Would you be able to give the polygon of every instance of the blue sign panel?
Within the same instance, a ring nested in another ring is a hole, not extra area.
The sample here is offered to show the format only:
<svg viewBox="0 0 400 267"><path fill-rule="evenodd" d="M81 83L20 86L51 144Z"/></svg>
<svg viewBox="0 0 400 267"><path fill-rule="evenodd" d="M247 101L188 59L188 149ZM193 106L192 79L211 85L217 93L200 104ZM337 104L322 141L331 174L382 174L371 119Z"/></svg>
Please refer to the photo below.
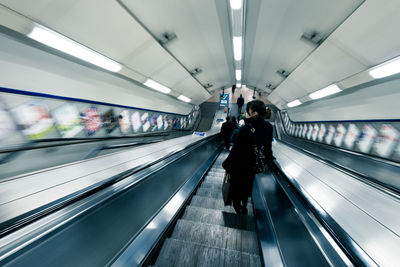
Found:
<svg viewBox="0 0 400 267"><path fill-rule="evenodd" d="M220 94L220 106L229 106L229 94Z"/></svg>

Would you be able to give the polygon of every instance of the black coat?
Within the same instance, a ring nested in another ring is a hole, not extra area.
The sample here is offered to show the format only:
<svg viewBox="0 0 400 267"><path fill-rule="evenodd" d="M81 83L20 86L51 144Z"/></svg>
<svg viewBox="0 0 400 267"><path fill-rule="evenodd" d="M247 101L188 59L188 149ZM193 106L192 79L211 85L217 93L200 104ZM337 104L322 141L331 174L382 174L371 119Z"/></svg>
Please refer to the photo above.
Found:
<svg viewBox="0 0 400 267"><path fill-rule="evenodd" d="M234 124L231 122L227 122L229 121L222 123L221 131L222 135L226 138L230 138L230 137L234 131L235 129Z"/></svg>
<svg viewBox="0 0 400 267"><path fill-rule="evenodd" d="M230 153L222 165L225 170L231 175L231 182L230 197L234 200L240 200L251 196L254 179L255 175L254 170L255 161L253 132L251 134L249 123L255 128L256 143L258 148L264 145L264 154L267 162L273 161L272 149L271 148L272 142L273 128L271 124L259 118L250 118L245 120L245 125L239 129L236 139Z"/></svg>

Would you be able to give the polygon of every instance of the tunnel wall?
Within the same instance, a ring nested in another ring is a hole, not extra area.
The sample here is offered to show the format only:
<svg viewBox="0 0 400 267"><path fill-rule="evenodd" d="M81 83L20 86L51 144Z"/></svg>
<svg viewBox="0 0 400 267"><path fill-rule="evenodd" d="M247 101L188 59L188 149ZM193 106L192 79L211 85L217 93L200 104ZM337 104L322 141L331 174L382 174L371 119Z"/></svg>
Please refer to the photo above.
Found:
<svg viewBox="0 0 400 267"><path fill-rule="evenodd" d="M295 108L289 109L288 112L291 120L296 121L331 121L354 120L393 120L400 119L400 110L399 106L400 96L400 78L396 77L385 81L378 81L373 84L359 86L358 88L348 89L338 94L328 98L306 103Z"/></svg>
<svg viewBox="0 0 400 267"><path fill-rule="evenodd" d="M191 110L193 106L173 98L169 96L154 92L130 81L116 76L107 72L85 66L35 48L13 39L7 35L0 33L0 73L1 87L55 95L109 103L134 107L145 109L149 109L172 113L183 114L188 114Z"/></svg>

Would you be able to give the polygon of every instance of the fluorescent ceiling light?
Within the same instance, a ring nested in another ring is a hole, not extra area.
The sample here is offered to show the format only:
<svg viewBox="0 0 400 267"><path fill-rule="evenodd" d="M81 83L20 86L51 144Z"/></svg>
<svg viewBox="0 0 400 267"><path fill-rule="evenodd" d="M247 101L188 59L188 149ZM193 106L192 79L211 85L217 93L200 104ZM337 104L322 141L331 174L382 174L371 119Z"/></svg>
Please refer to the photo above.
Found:
<svg viewBox="0 0 400 267"><path fill-rule="evenodd" d="M183 95L179 95L181 96L178 96L178 99L185 102L190 102L191 100L191 99Z"/></svg>
<svg viewBox="0 0 400 267"><path fill-rule="evenodd" d="M239 70L234 71L236 72L236 80L239 81L241 80L242 76L242 72L243 71Z"/></svg>
<svg viewBox="0 0 400 267"><path fill-rule="evenodd" d="M240 61L242 58L242 37L240 36L238 37L233 37L233 44L234 54L234 58L236 61Z"/></svg>
<svg viewBox="0 0 400 267"><path fill-rule="evenodd" d="M342 91L336 84L333 84L329 86L319 90L313 93L309 94L309 97L312 99L317 99L325 97L329 95L331 95L339 92Z"/></svg>
<svg viewBox="0 0 400 267"><path fill-rule="evenodd" d="M237 83L236 86L238 88L239 88L243 85L241 83Z"/></svg>
<svg viewBox="0 0 400 267"><path fill-rule="evenodd" d="M166 94L170 93L171 89L151 79L147 79L144 83L144 85L145 85L156 90Z"/></svg>
<svg viewBox="0 0 400 267"><path fill-rule="evenodd" d="M369 73L373 78L377 79L385 77L396 74L400 72L400 57L394 59L379 65L371 70L370 69Z"/></svg>
<svg viewBox="0 0 400 267"><path fill-rule="evenodd" d="M98 53L91 49L80 44L64 36L49 29L43 27L35 26L32 31L28 35L29 37L48 46L52 47L61 51L68 54L98 66L102 68L113 72L117 72L121 70L121 65L114 61Z"/></svg>
<svg viewBox="0 0 400 267"><path fill-rule="evenodd" d="M243 0L230 0L230 3L231 9L236 10L237 10L241 9Z"/></svg>
<svg viewBox="0 0 400 267"><path fill-rule="evenodd" d="M287 104L288 107L294 107L302 104L302 102L297 99Z"/></svg>

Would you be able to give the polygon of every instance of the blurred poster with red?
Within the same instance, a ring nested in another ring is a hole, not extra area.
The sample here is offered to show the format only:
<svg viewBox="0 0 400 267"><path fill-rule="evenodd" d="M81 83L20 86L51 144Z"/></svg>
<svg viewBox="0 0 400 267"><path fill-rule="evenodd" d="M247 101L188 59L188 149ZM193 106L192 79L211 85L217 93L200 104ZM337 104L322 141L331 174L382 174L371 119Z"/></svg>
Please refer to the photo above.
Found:
<svg viewBox="0 0 400 267"><path fill-rule="evenodd" d="M344 124L338 124L334 138L334 142L336 146L341 146L345 135L346 133L346 128L342 125Z"/></svg>
<svg viewBox="0 0 400 267"><path fill-rule="evenodd" d="M319 133L318 134L318 140L319 142L323 142L323 140L325 136L326 132L326 128L324 124L321 124Z"/></svg>
<svg viewBox="0 0 400 267"><path fill-rule="evenodd" d="M83 128L80 117L78 109L74 105L70 104L65 104L58 108L53 111L52 115L55 121L56 128L60 133L63 138L70 138L74 136L80 132Z"/></svg>
<svg viewBox="0 0 400 267"><path fill-rule="evenodd" d="M126 134L129 132L130 126L129 112L128 110L124 110L122 111L121 111L118 117L119 128L120 128L121 133Z"/></svg>
<svg viewBox="0 0 400 267"><path fill-rule="evenodd" d="M312 136L312 140L315 141L317 140L318 132L319 132L319 128L318 124L314 124Z"/></svg>
<svg viewBox="0 0 400 267"><path fill-rule="evenodd" d="M38 101L31 101L21 105L13 109L13 113L16 120L19 126L22 130L22 133L30 139L33 140L40 139L46 136L50 133L55 129L53 120L50 116L48 107L44 102Z"/></svg>
<svg viewBox="0 0 400 267"><path fill-rule="evenodd" d="M369 153L370 150L377 135L377 131L370 125L364 125L362 129L358 143L358 147L362 153Z"/></svg>
<svg viewBox="0 0 400 267"><path fill-rule="evenodd" d="M97 108L93 106L87 109L82 113L81 114L81 118L83 122L86 131L88 135L92 135L96 133L102 126L102 121L101 116Z"/></svg>
<svg viewBox="0 0 400 267"><path fill-rule="evenodd" d="M347 134L344 141L345 144L348 149L352 149L355 143L359 137L360 136L360 132L358 128L355 124L350 124L348 128Z"/></svg>
<svg viewBox="0 0 400 267"><path fill-rule="evenodd" d="M325 140L327 144L331 144L332 141L335 134L335 127L333 125L329 125L328 128L328 132L326 136Z"/></svg>
<svg viewBox="0 0 400 267"><path fill-rule="evenodd" d="M382 157L389 157L392 153L398 141L399 135L398 131L392 126L388 124L383 124L380 129L378 137L374 147L375 147L376 152Z"/></svg>
<svg viewBox="0 0 400 267"><path fill-rule="evenodd" d="M7 110L7 109L3 101L0 98L0 140L2 140L12 135L16 130L16 126Z"/></svg>

